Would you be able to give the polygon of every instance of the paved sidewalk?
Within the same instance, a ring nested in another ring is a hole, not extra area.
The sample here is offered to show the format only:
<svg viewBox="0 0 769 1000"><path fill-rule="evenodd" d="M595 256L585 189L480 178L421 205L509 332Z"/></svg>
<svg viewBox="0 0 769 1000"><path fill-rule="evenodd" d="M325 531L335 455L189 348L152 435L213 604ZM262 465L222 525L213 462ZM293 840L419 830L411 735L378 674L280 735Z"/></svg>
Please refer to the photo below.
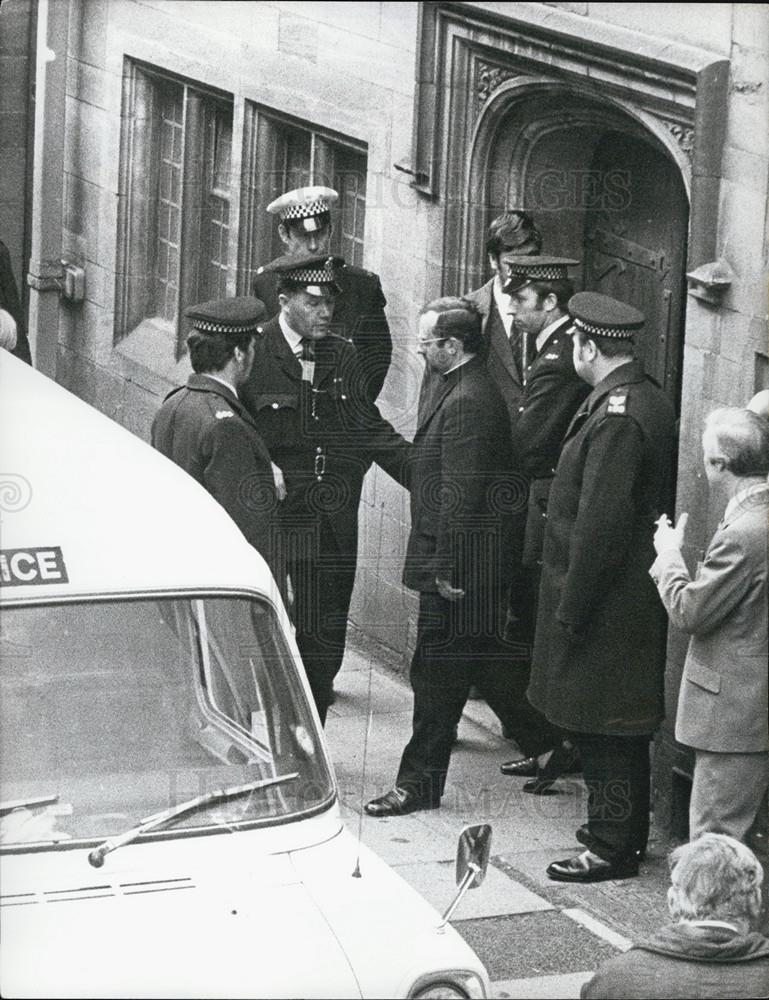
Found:
<svg viewBox="0 0 769 1000"><path fill-rule="evenodd" d="M586 788L579 778L562 779L557 785L560 794L540 798L522 793L522 780L503 777L498 764L518 755L517 749L501 737L499 723L484 703L471 701L461 723L441 809L379 820L363 815L362 804L392 787L402 749L411 732L411 691L403 678L355 649L349 651L335 686L338 697L329 712L326 731L339 782L347 825L439 910L445 908L453 892L456 843L463 826L484 821L493 826L492 861L483 886L468 893L451 921L486 963L498 997L578 997L581 984L590 977L596 965L665 922L668 878L665 847L652 843L640 878L578 887L549 881L544 867L553 860L568 857L580 849L573 832L584 819Z"/></svg>

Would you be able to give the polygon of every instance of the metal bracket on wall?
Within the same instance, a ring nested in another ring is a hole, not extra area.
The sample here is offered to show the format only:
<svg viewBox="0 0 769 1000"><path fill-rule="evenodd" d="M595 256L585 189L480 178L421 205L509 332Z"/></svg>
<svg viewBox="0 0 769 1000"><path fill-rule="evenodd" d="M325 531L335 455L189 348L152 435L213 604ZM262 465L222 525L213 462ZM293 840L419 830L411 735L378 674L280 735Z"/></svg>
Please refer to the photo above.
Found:
<svg viewBox="0 0 769 1000"><path fill-rule="evenodd" d="M85 295L85 270L80 266L65 260L57 261L30 261L30 267L27 277L27 284L37 291L49 291L56 290L62 298L74 303L83 302Z"/></svg>

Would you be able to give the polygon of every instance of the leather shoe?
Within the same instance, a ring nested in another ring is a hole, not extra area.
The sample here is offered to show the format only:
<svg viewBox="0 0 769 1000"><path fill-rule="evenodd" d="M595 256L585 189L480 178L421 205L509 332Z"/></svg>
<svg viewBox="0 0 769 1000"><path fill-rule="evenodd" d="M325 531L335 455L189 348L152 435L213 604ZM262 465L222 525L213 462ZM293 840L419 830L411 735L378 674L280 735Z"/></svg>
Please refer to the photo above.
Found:
<svg viewBox="0 0 769 1000"><path fill-rule="evenodd" d="M546 872L549 878L556 881L578 883L589 883L601 881L630 878L638 875L638 861L634 858L625 860L621 862L609 862L587 850L578 855L566 860L553 862L547 867Z"/></svg>
<svg viewBox="0 0 769 1000"><path fill-rule="evenodd" d="M526 757L524 758L507 762L500 765L500 769L501 773L508 776L532 778L536 776L538 772L538 765L536 757Z"/></svg>
<svg viewBox="0 0 769 1000"><path fill-rule="evenodd" d="M407 814L415 811L437 809L441 803L425 799L406 789L396 786L383 795L368 802L364 808L366 813L377 818Z"/></svg>
<svg viewBox="0 0 769 1000"><path fill-rule="evenodd" d="M546 764L538 770L533 779L524 784L523 791L530 794L541 795L555 794L552 785L556 779L565 774L580 773L582 769L578 751L573 747L569 747L559 744L552 753Z"/></svg>

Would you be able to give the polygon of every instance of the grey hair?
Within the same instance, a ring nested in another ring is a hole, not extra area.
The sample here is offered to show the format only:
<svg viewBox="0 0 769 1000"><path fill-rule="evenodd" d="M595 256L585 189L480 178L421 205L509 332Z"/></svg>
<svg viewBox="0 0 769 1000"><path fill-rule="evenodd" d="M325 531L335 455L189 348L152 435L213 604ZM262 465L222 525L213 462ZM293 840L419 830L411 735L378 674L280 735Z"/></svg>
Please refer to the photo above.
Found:
<svg viewBox="0 0 769 1000"><path fill-rule="evenodd" d="M672 918L679 920L720 920L739 923L748 929L754 922L760 910L761 900L760 889L763 878L762 866L750 849L739 841L725 834L705 833L690 843L677 848L670 856L671 886L668 892L668 904Z"/></svg>
<svg viewBox="0 0 769 1000"><path fill-rule="evenodd" d="M766 476L769 472L769 422L749 410L736 407L723 407L715 410L708 414L705 420L705 429L714 435L718 448L722 452L728 470L738 477Z"/></svg>

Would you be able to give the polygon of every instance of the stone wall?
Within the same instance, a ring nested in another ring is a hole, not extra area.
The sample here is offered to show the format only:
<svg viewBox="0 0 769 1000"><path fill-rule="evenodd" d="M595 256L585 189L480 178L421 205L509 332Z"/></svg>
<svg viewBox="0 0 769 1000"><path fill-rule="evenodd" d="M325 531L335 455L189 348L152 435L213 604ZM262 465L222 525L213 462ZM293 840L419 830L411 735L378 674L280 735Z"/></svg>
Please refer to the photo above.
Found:
<svg viewBox="0 0 769 1000"><path fill-rule="evenodd" d="M444 205L417 193L394 165L411 159L418 7L417 3L215 3L178 0L85 0L72 5L68 38L63 250L86 270L86 302L61 307L59 328L38 333L58 338L57 378L145 439L163 393L187 374L183 361L173 373L160 372L113 346L117 244L122 91L126 59L137 60L231 95L235 104L234 147L242 139L243 104L248 100L367 143L368 161L365 264L381 275L395 346L393 366L380 401L381 409L406 434L413 432L422 363L412 351L416 313L423 303L440 292L444 254ZM480 3L469 6L516 17L571 14L575 36L600 43L618 26L677 45L696 46L732 60L726 145L723 156L717 247L737 276L721 308L688 298L681 431L679 507L692 511L692 552L704 545L718 512L709 511L699 465L699 435L703 413L718 403L743 403L769 374L766 359L766 206L769 169L767 16L765 5L742 4ZM399 586L408 519L406 495L375 467L367 479L361 511L361 558L352 614L356 628L391 649L404 666L413 637L414 597ZM13 119L12 100L3 86L0 113ZM11 216L0 201L0 224Z"/></svg>

